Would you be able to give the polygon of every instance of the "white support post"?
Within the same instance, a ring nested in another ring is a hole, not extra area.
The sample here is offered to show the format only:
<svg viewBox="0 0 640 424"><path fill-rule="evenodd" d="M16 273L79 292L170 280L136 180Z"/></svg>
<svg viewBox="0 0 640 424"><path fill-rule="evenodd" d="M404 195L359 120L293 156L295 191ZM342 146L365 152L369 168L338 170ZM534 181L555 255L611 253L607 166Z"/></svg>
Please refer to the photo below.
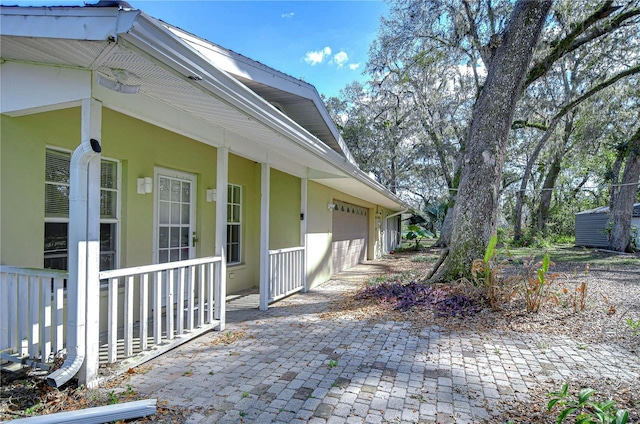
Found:
<svg viewBox="0 0 640 424"><path fill-rule="evenodd" d="M308 292L307 279L307 232L308 212L307 208L308 190L308 182L307 178L301 178L301 211L300 236L300 243L303 248L304 246L303 257L302 269L303 283L303 292Z"/></svg>
<svg viewBox="0 0 640 424"><path fill-rule="evenodd" d="M215 319L219 320L218 330L222 332L225 328L226 312L226 257L227 233L227 203L228 181L228 148L220 148L217 150L216 189L217 193L216 204L215 256L221 257L219 268L218 282L215 287L214 303L215 301L214 315ZM201 291L200 296L204 295Z"/></svg>
<svg viewBox="0 0 640 424"><path fill-rule="evenodd" d="M139 332L139 336L140 350L146 350L147 346L148 330L149 297L149 276L146 272L140 276L140 313Z"/></svg>
<svg viewBox="0 0 640 424"><path fill-rule="evenodd" d="M133 355L133 342L134 304L134 276L133 275L125 277L124 299L124 357L128 357Z"/></svg>
<svg viewBox="0 0 640 424"><path fill-rule="evenodd" d="M260 303L259 308L264 311L268 309L269 289L269 215L270 193L270 166L265 163L261 163L261 206L260 210L261 214L260 225Z"/></svg>

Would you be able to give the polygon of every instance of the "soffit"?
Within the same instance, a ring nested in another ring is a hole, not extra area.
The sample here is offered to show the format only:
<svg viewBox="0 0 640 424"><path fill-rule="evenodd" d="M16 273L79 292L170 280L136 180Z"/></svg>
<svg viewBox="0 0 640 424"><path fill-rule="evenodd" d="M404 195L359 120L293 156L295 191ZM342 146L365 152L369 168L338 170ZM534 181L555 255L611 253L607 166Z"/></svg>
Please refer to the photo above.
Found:
<svg viewBox="0 0 640 424"><path fill-rule="evenodd" d="M319 113L315 104L312 100L283 91L277 88L271 87L249 79L234 75L234 77L260 96L275 106L303 127L338 153L345 154L341 146L335 139L333 134L322 117Z"/></svg>
<svg viewBox="0 0 640 424"><path fill-rule="evenodd" d="M272 151L285 156L291 161L311 168L333 173L336 177L346 177L346 175L313 155L305 153L303 149L290 143L280 135L202 89L182 75L178 75L133 51L113 42L83 41L64 39L35 39L27 37L13 37L7 36L2 38L2 59L37 64L92 70L108 78L115 79L112 69L126 70L129 75L124 83L141 86L140 93L135 95L119 94L115 96L119 101L106 100L105 105L135 115L135 110L127 111L127 100L135 96L145 96L179 110L208 124L238 135L240 139L250 140L257 144L250 149L242 148L234 149L233 145L228 146L233 151L243 152L244 156L257 161L265 161L265 152ZM213 145L224 145L224 140L201 140ZM171 129L173 123L165 122L165 127ZM252 151L256 155L251 157Z"/></svg>

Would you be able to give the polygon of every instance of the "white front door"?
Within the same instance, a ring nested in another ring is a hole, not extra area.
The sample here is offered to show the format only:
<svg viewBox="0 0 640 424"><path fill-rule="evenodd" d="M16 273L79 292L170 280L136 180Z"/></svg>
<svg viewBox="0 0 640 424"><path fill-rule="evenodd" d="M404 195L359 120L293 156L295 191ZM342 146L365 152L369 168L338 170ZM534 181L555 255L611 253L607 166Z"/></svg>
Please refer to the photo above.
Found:
<svg viewBox="0 0 640 424"><path fill-rule="evenodd" d="M154 228L154 263L162 263L178 261L194 258L195 254L196 231L195 224L196 200L196 175L163 168L155 168L155 187Z"/></svg>

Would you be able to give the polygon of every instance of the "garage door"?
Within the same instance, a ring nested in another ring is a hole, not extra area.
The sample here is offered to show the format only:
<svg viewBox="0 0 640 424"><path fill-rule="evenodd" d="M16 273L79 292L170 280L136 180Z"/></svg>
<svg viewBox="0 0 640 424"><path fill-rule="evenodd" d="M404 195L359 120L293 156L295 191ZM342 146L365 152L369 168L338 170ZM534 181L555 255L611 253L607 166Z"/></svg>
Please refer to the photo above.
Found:
<svg viewBox="0 0 640 424"><path fill-rule="evenodd" d="M366 259L366 255L368 242L368 209L344 202L334 201L336 207L333 212L332 223L332 272L334 273L342 271L362 262Z"/></svg>

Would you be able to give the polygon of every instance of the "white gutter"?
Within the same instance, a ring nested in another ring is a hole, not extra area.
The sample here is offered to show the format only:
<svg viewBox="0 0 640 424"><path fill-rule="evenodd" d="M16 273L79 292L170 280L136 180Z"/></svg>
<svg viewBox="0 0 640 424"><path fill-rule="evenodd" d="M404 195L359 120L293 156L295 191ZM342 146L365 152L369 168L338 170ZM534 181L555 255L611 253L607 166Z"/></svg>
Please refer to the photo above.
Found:
<svg viewBox="0 0 640 424"><path fill-rule="evenodd" d="M96 139L82 141L71 156L70 167L69 226L68 249L68 264L69 274L67 290L68 307L67 328L67 356L61 368L47 376L47 383L51 386L58 388L75 376L84 362L86 346L86 290L88 278L88 268L89 250L98 246L90 246L100 241L91 239L96 237L92 233L89 223L89 189L95 190L96 182L89 178L89 164L94 159L100 159L101 146ZM97 180L98 190L100 182Z"/></svg>
<svg viewBox="0 0 640 424"><path fill-rule="evenodd" d="M13 420L12 423L45 424L96 424L124 420L133 418L144 417L155 414L157 406L157 399L152 399L148 400L142 400L124 403L64 412Z"/></svg>

